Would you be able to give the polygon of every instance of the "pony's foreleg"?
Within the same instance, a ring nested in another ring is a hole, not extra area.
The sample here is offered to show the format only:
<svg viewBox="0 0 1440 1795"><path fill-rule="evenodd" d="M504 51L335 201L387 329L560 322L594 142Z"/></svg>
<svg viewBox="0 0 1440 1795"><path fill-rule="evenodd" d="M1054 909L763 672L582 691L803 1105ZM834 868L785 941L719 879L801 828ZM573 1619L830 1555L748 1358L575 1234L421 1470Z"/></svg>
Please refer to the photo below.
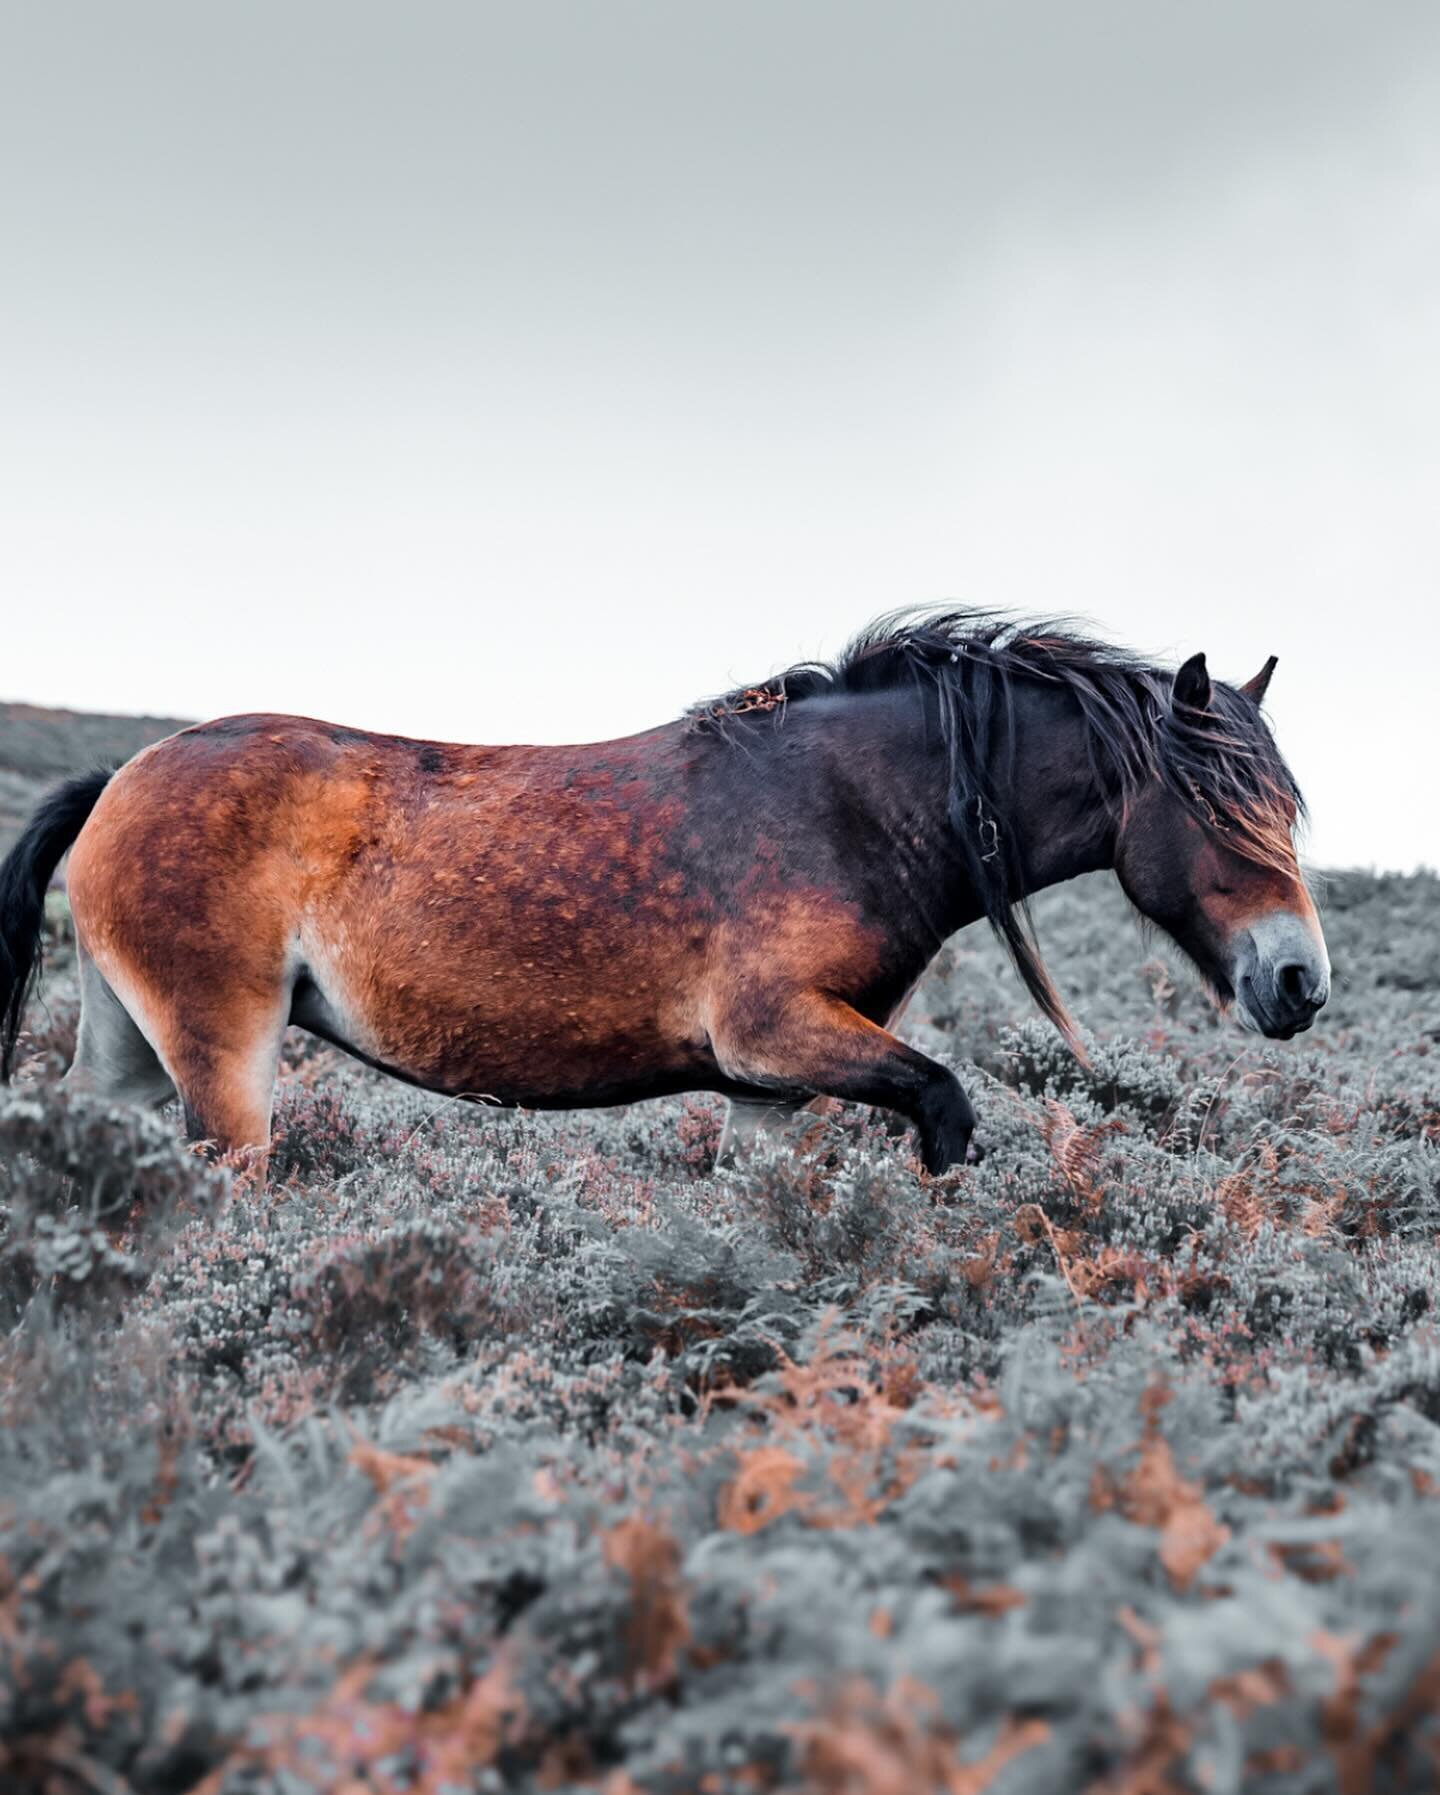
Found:
<svg viewBox="0 0 1440 1795"><path fill-rule="evenodd" d="M746 1154L760 1135L783 1139L792 1132L796 1113L800 1106L798 1102L765 1099L761 1100L733 1098L729 1101L727 1114L715 1160L716 1168L730 1167Z"/></svg>
<svg viewBox="0 0 1440 1795"><path fill-rule="evenodd" d="M895 1110L909 1119L917 1129L923 1165L933 1174L980 1155L970 1148L977 1117L955 1074L899 1040L841 1000L818 992L807 992L778 1007L767 1002L763 1017L733 1016L711 1033L722 1068L730 1075L785 1090L803 1090Z"/></svg>

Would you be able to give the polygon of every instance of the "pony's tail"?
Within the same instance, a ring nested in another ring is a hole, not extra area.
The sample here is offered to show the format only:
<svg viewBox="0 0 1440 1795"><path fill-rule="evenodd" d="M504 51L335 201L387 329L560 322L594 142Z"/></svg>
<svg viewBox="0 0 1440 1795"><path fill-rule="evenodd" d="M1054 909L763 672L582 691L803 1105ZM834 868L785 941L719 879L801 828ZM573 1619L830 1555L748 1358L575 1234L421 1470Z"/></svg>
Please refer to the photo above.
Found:
<svg viewBox="0 0 1440 1795"><path fill-rule="evenodd" d="M39 977L42 957L45 893L62 856L78 836L110 778L110 770L99 770L73 779L53 791L41 803L8 856L0 864L0 1084L10 1080L25 1004Z"/></svg>

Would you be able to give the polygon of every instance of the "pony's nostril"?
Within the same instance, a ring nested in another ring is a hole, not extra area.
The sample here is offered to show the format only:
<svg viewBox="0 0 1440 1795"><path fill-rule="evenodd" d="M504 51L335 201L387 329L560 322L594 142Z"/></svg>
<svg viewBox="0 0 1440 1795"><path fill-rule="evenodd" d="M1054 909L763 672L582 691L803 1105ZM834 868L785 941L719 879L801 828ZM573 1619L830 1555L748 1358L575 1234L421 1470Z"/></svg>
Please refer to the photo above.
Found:
<svg viewBox="0 0 1440 1795"><path fill-rule="evenodd" d="M1304 1007L1317 1010L1324 1004L1324 994L1314 981L1311 968L1302 963L1292 962L1279 967L1276 977L1277 989L1286 1002L1296 1008Z"/></svg>

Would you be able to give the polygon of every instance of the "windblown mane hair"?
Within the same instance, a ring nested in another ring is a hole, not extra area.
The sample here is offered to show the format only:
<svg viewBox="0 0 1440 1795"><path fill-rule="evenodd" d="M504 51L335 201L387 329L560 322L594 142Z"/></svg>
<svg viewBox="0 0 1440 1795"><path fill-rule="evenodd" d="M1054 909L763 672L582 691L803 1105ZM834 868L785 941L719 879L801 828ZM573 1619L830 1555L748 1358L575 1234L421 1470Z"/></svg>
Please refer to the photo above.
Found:
<svg viewBox="0 0 1440 1795"><path fill-rule="evenodd" d="M1026 679L1062 686L1078 704L1086 723L1087 752L1098 790L1121 818L1136 791L1157 778L1208 827L1222 831L1231 847L1258 864L1293 874L1295 824L1304 814L1303 799L1255 703L1231 686L1214 681L1210 708L1201 713L1172 702L1173 673L1081 633L1063 620L1024 621L993 611L954 609L935 612L906 609L880 617L852 641L835 662L803 662L761 683L696 706L687 714L690 727L737 741L761 729L781 727L790 708L817 697L907 688L936 707L948 761L948 814L974 887L1030 994L1082 1059L1077 1031L1042 961L1023 891L1023 867L1004 810L1015 763L1015 683Z"/></svg>

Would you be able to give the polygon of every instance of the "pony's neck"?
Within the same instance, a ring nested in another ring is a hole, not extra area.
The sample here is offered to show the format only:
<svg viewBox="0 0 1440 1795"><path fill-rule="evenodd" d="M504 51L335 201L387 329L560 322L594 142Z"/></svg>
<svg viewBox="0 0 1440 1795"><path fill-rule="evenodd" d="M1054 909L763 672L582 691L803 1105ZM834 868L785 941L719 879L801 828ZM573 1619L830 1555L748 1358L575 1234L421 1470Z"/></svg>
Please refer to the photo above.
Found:
<svg viewBox="0 0 1440 1795"><path fill-rule="evenodd" d="M1084 873L1113 869L1117 835L1116 792L1103 789L1091 764L1086 723L1077 703L1067 692L1026 681L1016 690L1016 755L1010 819L1024 872L1024 897Z"/></svg>
<svg viewBox="0 0 1440 1795"><path fill-rule="evenodd" d="M1085 873L1114 868L1117 827L1114 795L1103 790L1091 763L1086 724L1077 702L1065 690L1023 681L1013 694L1015 739L1013 770L1008 780L998 780L993 815L967 820L976 828L994 829L988 838L995 850L1006 854L1012 867L1012 902ZM934 778L926 836L935 882L931 903L945 915L946 935L985 915L984 899L971 881L948 814L948 779L932 722L925 730Z"/></svg>
<svg viewBox="0 0 1440 1795"><path fill-rule="evenodd" d="M896 930L929 956L941 940L986 914L985 899L974 883L949 815L948 761L935 714L917 706L910 694L817 699L799 707L786 728L813 728L845 744L831 768L849 790L844 815L850 864ZM1020 873L1011 897L1017 900L1083 873L1113 867L1116 832L1114 809L1091 769L1084 719L1076 702L1066 691L1026 680L1014 692L1015 752L1013 777L997 790L992 815L974 819L974 827L994 827L996 849L1012 854ZM846 707L844 737L833 729L831 703Z"/></svg>

